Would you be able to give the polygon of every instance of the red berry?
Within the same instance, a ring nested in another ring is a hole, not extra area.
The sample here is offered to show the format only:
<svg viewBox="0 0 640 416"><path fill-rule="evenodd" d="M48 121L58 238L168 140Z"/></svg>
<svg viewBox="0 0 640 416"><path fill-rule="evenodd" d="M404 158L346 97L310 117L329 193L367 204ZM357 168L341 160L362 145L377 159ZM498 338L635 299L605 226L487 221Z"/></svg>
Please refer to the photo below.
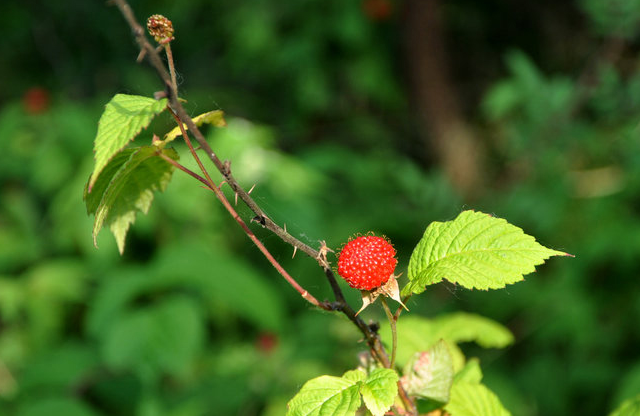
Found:
<svg viewBox="0 0 640 416"><path fill-rule="evenodd" d="M384 238L371 235L358 237L348 242L343 248L339 255L338 264L338 272L347 282L351 287L363 290L370 290L378 287L387 282L393 273L397 263L395 256L396 252L390 242Z"/></svg>

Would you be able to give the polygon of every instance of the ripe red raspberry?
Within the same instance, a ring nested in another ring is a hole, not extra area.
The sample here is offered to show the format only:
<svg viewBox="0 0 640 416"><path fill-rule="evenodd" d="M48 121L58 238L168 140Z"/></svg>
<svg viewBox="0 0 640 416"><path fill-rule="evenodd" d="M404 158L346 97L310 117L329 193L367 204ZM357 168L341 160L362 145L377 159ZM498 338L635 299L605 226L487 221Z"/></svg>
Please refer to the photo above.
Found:
<svg viewBox="0 0 640 416"><path fill-rule="evenodd" d="M339 255L338 264L338 272L347 282L351 287L363 290L370 290L378 287L387 282L393 273L397 263L395 256L396 252L390 242L384 238L371 235L358 237L348 242L343 248Z"/></svg>

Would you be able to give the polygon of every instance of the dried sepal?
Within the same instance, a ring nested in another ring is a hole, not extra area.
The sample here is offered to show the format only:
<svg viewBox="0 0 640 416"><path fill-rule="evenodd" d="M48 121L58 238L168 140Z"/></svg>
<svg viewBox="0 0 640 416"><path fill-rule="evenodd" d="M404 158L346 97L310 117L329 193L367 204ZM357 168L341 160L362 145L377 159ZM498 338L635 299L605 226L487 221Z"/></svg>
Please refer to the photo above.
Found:
<svg viewBox="0 0 640 416"><path fill-rule="evenodd" d="M386 283L379 287L371 291L361 291L362 298L363 304L359 311L356 314L356 316L372 303L381 295L388 297L401 304L404 309L408 310L408 309L401 300L400 295L399 287L397 281L397 277L400 277L392 274Z"/></svg>

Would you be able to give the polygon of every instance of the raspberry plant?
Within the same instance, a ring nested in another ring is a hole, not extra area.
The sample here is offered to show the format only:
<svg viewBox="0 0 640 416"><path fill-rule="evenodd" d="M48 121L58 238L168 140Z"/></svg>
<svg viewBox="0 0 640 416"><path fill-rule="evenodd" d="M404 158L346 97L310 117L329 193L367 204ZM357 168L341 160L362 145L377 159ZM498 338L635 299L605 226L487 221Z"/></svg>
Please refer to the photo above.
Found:
<svg viewBox="0 0 640 416"><path fill-rule="evenodd" d="M157 49L150 43L125 0L114 0L134 32L142 57L148 59L164 83L164 90L152 97L118 94L106 105L94 144L95 165L84 191L87 212L95 216L93 231L94 244L101 229L107 225L115 237L120 252L124 252L127 233L138 212L148 213L156 191L166 190L175 169L188 174L213 193L247 235L274 267L305 300L320 309L344 314L364 336L368 350L360 356L359 366L338 377L325 375L309 380L289 402L286 414L292 416L346 416L365 413L380 416L387 414L406 415L496 416L509 414L494 393L482 384L482 373L478 360L465 358L457 344L472 341L485 348L501 348L512 342L514 336L502 325L476 315L459 313L431 319L414 316L399 319L409 299L444 279L467 289L498 289L520 281L551 256L569 256L563 252L544 247L520 229L504 220L481 212L465 211L452 221L430 223L411 256L403 289L399 288L396 251L387 238L370 235L360 236L346 243L339 255L337 271L352 288L361 290L364 309L379 299L390 324L378 332L378 324L366 324L347 302L337 281L328 254L331 250L322 241L317 249L302 243L269 218L231 173L231 162L220 160L198 128L204 123L222 128L226 125L222 111L212 111L190 118L179 99L171 47L174 36L172 22L160 15L152 15L146 26L158 45ZM323 271L335 297L334 301L319 301L282 267L250 229L252 221L269 230L286 242L315 259ZM132 148L129 143L146 128L155 116L164 111L169 112L178 125L161 137L153 134L147 145ZM194 172L179 162L178 153L169 146L179 136L185 141L200 171ZM204 154L224 178L219 184L214 181L199 155ZM254 214L249 224L234 210L239 198ZM221 190L224 183L230 186L236 196L232 203ZM159 51L166 53L168 70L164 67ZM394 312L387 302L387 297L398 303ZM198 150L191 141L196 139Z"/></svg>

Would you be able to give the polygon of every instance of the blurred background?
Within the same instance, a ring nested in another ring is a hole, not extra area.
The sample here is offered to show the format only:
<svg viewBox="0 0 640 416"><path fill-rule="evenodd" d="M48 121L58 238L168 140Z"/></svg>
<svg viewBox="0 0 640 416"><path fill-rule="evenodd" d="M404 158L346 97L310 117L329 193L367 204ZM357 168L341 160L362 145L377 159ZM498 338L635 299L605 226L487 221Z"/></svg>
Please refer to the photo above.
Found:
<svg viewBox="0 0 640 416"><path fill-rule="evenodd" d="M550 247L576 254L576 259L553 259L524 281L497 292L468 291L444 283L409 301L411 313L430 317L457 310L479 313L509 326L518 341L506 350L481 350L470 344L464 351L481 359L486 382L515 415L602 415L640 391L640 132L640 1L636 0L346 0L187 0L131 1L139 21L157 12L171 18L177 33L173 46L182 94L192 115L219 108L227 114L228 128L205 130L221 158L231 160L235 175L272 217L302 241L317 247L321 239L336 250L353 234L371 231L390 237L399 252L399 271L405 271L411 251L430 222L452 220L461 210L474 208L507 219ZM116 92L151 96L161 86L150 67L134 63L138 52L131 33L116 9L100 1L49 2L29 0L3 2L0 80L0 415L138 415L142 416L249 415L284 415L286 403L306 380L324 374L338 375L357 366L357 353L365 348L355 327L340 316L312 310L275 272L209 193L178 172L166 192L157 196L149 214L140 216L130 232L124 257L119 255L109 231L101 232L96 250L81 194L93 165L92 146L102 108ZM293 276L319 299L330 298L329 286L317 265L254 225L253 229ZM172 126L165 114L138 138L143 144ZM363 317L381 321L384 315L371 306ZM359 304L358 292L343 287L353 306ZM175 144L187 164L183 145Z"/></svg>

